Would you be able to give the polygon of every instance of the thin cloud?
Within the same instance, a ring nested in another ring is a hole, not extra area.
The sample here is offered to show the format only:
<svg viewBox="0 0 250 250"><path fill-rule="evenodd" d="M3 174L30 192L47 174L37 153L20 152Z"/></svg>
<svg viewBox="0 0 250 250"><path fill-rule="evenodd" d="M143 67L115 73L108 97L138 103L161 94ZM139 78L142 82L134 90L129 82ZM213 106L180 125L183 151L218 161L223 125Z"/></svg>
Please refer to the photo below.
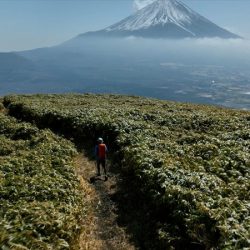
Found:
<svg viewBox="0 0 250 250"><path fill-rule="evenodd" d="M157 0L134 0L133 5L134 12L135 11L137 11L156 1Z"/></svg>

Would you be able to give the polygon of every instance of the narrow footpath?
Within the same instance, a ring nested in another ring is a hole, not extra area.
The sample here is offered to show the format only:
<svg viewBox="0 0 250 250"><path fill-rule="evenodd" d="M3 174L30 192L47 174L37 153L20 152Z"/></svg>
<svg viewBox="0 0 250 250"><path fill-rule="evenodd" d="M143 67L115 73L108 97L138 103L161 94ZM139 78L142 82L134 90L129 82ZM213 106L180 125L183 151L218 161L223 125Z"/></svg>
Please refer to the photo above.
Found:
<svg viewBox="0 0 250 250"><path fill-rule="evenodd" d="M116 194L119 175L108 173L109 177L107 181L104 181L104 176L92 183L90 183L90 178L96 176L96 170L95 161L92 161L85 155L84 150L75 157L74 162L76 172L79 177L83 191L83 201L85 202L86 210L86 215L84 218L82 227L83 229L79 237L79 240L70 248L73 250L138 250L131 241L129 236L124 228L117 223L117 204L112 199L112 195ZM8 115L8 110L1 105L1 97L0 99L0 112ZM107 165L107 170L110 168Z"/></svg>
<svg viewBox="0 0 250 250"><path fill-rule="evenodd" d="M112 201L112 195L116 192L118 175L110 174L108 180L104 182L104 176L97 180L92 184L89 182L91 177L95 176L96 172L95 162L88 159L82 151L75 159L75 162L77 173L80 178L84 196L83 198L86 202L88 211L83 223L83 230L80 236L79 241L75 247L76 249L85 250L133 250L138 249L130 241L125 229L121 227L117 224L117 213L116 215L117 208L115 202Z"/></svg>

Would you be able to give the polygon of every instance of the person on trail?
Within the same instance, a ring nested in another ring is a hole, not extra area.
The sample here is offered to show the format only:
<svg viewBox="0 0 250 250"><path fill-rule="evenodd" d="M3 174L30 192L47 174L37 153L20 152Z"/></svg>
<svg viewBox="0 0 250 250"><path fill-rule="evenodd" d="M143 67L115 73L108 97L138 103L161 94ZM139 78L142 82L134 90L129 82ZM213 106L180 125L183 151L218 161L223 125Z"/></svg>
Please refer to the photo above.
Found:
<svg viewBox="0 0 250 250"><path fill-rule="evenodd" d="M102 165L105 177L105 180L107 180L107 176L106 165L107 152L108 152L106 144L105 145L102 138L98 138L97 143L97 145L95 147L95 153L97 165L97 176L100 176L100 165Z"/></svg>

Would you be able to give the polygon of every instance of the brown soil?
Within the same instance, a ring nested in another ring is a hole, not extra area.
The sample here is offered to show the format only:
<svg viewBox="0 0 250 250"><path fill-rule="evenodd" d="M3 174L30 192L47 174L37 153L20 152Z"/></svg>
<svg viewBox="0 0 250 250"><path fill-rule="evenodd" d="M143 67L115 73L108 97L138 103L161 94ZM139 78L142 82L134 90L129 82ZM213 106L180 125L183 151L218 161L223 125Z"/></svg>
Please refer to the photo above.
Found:
<svg viewBox="0 0 250 250"><path fill-rule="evenodd" d="M75 247L76 249L85 250L133 250L138 249L130 242L130 238L125 231L126 230L117 224L117 205L111 200L111 196L117 191L117 180L119 176L114 174L110 175L107 181L104 181L104 176L102 176L92 184L90 182L90 178L96 176L96 171L95 162L88 159L83 152L75 158L75 162L77 173L80 177L83 190L83 198L87 204L87 213L86 217L83 221L83 229L79 239L79 241Z"/></svg>

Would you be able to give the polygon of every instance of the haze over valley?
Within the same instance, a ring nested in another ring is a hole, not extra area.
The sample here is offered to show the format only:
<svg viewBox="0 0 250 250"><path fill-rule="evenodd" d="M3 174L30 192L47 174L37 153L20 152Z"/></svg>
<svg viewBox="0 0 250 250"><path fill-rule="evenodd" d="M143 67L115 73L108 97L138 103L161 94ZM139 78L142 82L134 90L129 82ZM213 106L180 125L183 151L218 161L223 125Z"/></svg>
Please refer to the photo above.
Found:
<svg viewBox="0 0 250 250"><path fill-rule="evenodd" d="M12 93L54 93L75 92L114 93L146 96L178 101L213 104L242 109L250 109L250 45L249 41L211 22L178 1L172 0L158 0L140 9L134 14L118 23L99 31L80 34L71 39L56 46L24 51L7 53L0 53L0 94L4 95Z"/></svg>

